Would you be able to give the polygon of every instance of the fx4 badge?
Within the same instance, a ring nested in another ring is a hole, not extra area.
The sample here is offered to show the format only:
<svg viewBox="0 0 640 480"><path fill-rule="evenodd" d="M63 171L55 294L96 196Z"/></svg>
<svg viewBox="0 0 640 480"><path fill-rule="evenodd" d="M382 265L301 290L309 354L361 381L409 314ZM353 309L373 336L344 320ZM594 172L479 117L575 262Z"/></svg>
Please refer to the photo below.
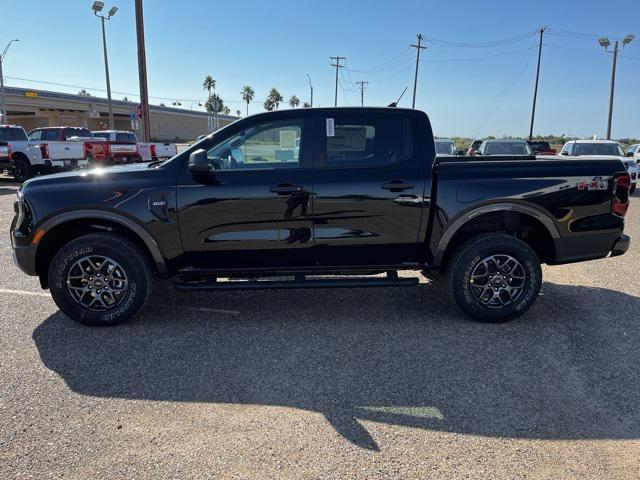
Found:
<svg viewBox="0 0 640 480"><path fill-rule="evenodd" d="M578 181L578 190L586 190L590 191L597 190L608 190L608 181L599 176L589 179L582 179Z"/></svg>

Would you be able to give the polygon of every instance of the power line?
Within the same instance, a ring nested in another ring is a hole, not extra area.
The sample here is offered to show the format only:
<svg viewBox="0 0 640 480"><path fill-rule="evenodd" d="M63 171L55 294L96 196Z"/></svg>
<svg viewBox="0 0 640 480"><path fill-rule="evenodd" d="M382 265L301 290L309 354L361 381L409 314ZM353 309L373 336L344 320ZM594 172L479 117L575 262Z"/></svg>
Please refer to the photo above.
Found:
<svg viewBox="0 0 640 480"><path fill-rule="evenodd" d="M516 43L533 37L537 35L537 31L530 31L522 34L488 42L475 42L471 43L467 42L458 42L445 40L427 36L426 41L431 44L444 47L467 48L491 48L503 46L509 44Z"/></svg>
<svg viewBox="0 0 640 480"><path fill-rule="evenodd" d="M528 51L533 49L537 46L533 46L521 49L498 53L484 56L476 57L447 58L443 59L422 59L421 62L434 63L461 62L479 61L497 57L502 56L514 54Z"/></svg>

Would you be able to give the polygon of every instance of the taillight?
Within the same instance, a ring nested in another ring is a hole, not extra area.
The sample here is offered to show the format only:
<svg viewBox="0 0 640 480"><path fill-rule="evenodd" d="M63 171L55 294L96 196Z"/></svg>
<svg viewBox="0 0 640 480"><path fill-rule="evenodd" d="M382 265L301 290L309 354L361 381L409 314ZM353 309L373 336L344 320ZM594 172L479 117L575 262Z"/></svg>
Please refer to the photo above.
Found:
<svg viewBox="0 0 640 480"><path fill-rule="evenodd" d="M629 206L629 190L631 186L631 179L629 173L619 173L614 176L614 186L613 193L614 195L611 207L611 212L624 218Z"/></svg>
<svg viewBox="0 0 640 480"><path fill-rule="evenodd" d="M47 159L49 158L48 145L46 144L40 144L39 146L41 151L41 155L43 159Z"/></svg>
<svg viewBox="0 0 640 480"><path fill-rule="evenodd" d="M152 159L156 156L156 146L152 144L151 146L150 144L150 151Z"/></svg>

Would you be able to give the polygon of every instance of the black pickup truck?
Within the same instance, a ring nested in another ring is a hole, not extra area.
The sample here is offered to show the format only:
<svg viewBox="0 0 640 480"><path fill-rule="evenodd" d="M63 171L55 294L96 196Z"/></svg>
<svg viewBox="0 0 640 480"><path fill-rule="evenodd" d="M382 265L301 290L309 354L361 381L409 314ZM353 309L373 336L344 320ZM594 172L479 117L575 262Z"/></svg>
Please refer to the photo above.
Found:
<svg viewBox="0 0 640 480"><path fill-rule="evenodd" d="M172 276L176 290L207 290L308 287L407 286L418 284L418 277L398 276L398 270L432 271L436 279L446 272L453 297L463 312L480 321L504 321L522 314L534 303L541 285L541 263L560 264L623 254L630 244L623 232L624 218L629 202L629 176L620 160L498 157L436 158L430 121L424 112L394 108L322 108L271 112L244 118L208 136L168 161L58 174L29 180L19 190L10 234L17 264L29 275L37 275L65 315L89 325L115 325L135 315L147 301L153 276Z"/></svg>

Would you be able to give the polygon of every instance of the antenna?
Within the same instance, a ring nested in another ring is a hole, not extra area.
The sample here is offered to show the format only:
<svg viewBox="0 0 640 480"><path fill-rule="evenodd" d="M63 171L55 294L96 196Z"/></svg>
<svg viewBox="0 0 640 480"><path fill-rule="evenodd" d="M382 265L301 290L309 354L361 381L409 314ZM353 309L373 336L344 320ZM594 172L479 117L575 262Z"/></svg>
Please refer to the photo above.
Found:
<svg viewBox="0 0 640 480"><path fill-rule="evenodd" d="M397 107L397 106L401 99L404 95L408 87L405 87L405 88L400 96L396 102L392 102L392 103L387 106L389 107L393 107L393 108Z"/></svg>

